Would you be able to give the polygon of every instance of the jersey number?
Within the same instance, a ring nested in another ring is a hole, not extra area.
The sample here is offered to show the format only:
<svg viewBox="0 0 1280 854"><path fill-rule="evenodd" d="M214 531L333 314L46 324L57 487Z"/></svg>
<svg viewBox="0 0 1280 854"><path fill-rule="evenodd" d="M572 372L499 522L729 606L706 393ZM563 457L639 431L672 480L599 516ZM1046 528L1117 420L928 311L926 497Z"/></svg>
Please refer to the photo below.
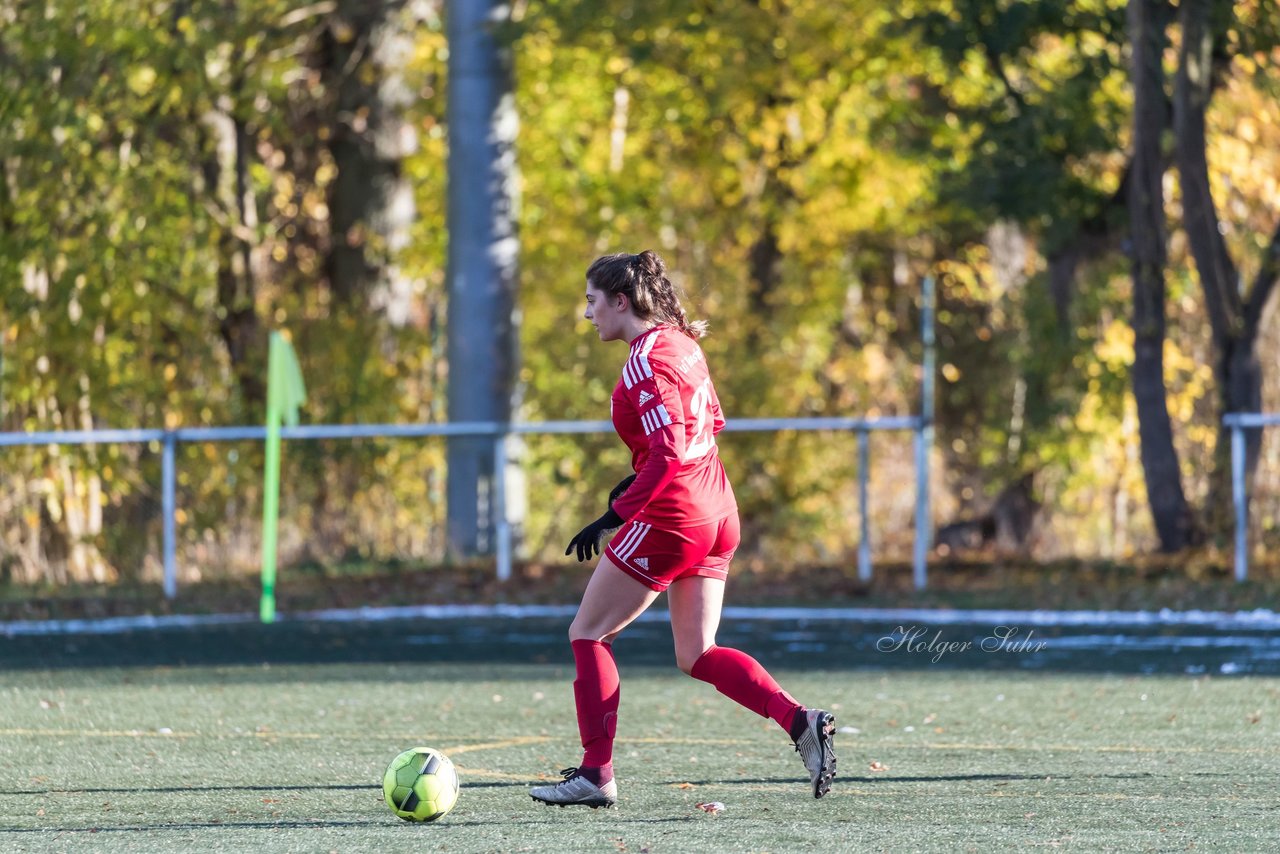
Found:
<svg viewBox="0 0 1280 854"><path fill-rule="evenodd" d="M711 410L712 394L711 380L708 376L695 390L690 399L689 410L697 415L693 429L693 438L686 449L684 460L689 461L701 458L714 446L713 419Z"/></svg>

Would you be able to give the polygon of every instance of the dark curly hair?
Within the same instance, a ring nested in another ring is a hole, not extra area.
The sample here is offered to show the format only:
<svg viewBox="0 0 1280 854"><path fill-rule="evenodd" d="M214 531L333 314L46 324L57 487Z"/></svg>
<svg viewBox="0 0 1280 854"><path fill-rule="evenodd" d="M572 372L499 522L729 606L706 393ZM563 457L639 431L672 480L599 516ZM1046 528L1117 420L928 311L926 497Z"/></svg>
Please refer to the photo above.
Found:
<svg viewBox="0 0 1280 854"><path fill-rule="evenodd" d="M702 338L707 332L707 321L690 321L680 303L678 291L666 275L666 264L656 253L646 250L638 254L620 253L599 257L587 268L586 279L594 288L609 294L626 294L637 316L643 320L652 320L674 326L694 340Z"/></svg>

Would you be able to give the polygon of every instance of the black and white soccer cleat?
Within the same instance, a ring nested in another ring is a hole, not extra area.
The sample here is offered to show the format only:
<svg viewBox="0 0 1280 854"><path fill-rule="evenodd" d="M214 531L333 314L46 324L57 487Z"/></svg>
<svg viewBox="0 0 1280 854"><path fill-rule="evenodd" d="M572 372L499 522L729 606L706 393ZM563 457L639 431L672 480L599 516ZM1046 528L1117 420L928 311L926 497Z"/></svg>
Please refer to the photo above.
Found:
<svg viewBox="0 0 1280 854"><path fill-rule="evenodd" d="M835 731L834 716L828 712L816 709L805 710L806 722L804 730L795 742L795 750L800 753L806 768L810 774L814 798L821 798L829 792L835 775L836 763L833 740Z"/></svg>
<svg viewBox="0 0 1280 854"><path fill-rule="evenodd" d="M615 780L609 780L600 787L578 774L577 767L561 770L561 774L565 779L558 784L533 788L530 793L534 800L550 805L565 806L587 806L593 809L601 807L610 808L617 803L617 789Z"/></svg>

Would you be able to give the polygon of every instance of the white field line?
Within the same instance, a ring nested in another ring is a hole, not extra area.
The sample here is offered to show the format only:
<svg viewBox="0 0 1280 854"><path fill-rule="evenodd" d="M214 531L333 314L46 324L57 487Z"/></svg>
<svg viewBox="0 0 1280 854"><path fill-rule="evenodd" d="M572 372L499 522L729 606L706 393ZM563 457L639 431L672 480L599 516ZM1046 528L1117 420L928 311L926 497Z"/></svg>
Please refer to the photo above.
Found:
<svg viewBox="0 0 1280 854"><path fill-rule="evenodd" d="M826 621L875 625L964 625L1005 626L1158 627L1187 626L1219 629L1280 630L1280 613L1265 608L1248 611L1159 611L953 610L886 608L725 607L722 617L731 621L790 622ZM322 610L279 615L280 622L370 622L403 619L572 619L577 605L421 605ZM253 614L220 614L212 615L148 615L94 619L0 622L0 637L31 636L111 634L136 631L244 624L257 622ZM667 611L650 611L640 616L640 621L667 621Z"/></svg>

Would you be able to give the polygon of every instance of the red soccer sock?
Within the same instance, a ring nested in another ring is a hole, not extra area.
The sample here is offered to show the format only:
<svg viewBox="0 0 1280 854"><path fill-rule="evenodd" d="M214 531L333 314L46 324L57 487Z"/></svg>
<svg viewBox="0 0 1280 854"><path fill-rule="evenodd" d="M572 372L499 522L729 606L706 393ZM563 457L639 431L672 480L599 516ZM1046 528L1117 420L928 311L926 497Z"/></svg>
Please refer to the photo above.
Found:
<svg viewBox="0 0 1280 854"><path fill-rule="evenodd" d="M613 774L612 763L598 767L582 767L578 769L578 775L586 779L598 787L602 787L606 783L613 779Z"/></svg>
<svg viewBox="0 0 1280 854"><path fill-rule="evenodd" d="M721 693L748 709L764 717L771 718L788 733L796 714L804 708L785 692L762 665L752 657L738 650L712 645L695 663L689 674L699 680L710 683Z"/></svg>
<svg viewBox="0 0 1280 854"><path fill-rule="evenodd" d="M581 764L583 768L605 768L611 765L613 744L620 698L620 681L611 645L597 641L583 639L571 641L577 676L574 687L578 723L584 754Z"/></svg>

